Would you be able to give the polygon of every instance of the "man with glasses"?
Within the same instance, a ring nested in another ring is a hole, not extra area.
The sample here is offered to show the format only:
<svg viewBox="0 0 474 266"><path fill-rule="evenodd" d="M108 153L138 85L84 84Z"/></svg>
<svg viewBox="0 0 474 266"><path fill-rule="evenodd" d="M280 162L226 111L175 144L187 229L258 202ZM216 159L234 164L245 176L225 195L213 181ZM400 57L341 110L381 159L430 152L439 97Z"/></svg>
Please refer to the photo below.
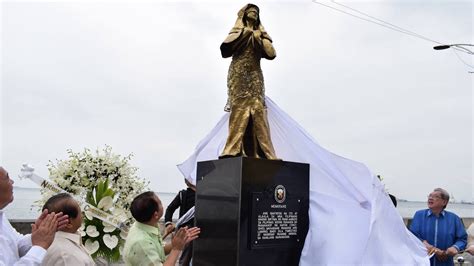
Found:
<svg viewBox="0 0 474 266"><path fill-rule="evenodd" d="M449 193L445 190L441 188L437 188L428 195L428 209L420 210L416 212L410 226L410 231L422 241L426 247L429 253L434 255L430 260L431 265L443 266L454 265L453 258L457 253L465 248L467 240L467 234L460 218L455 214L445 210L449 200Z"/></svg>

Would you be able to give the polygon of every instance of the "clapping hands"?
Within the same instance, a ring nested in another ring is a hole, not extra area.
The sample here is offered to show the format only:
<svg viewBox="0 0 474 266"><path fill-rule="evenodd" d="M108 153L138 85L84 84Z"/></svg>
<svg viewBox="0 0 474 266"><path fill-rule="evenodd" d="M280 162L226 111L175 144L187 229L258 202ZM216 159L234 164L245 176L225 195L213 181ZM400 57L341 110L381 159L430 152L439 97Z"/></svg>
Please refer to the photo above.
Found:
<svg viewBox="0 0 474 266"><path fill-rule="evenodd" d="M185 227L181 228L180 228L174 236L172 240L172 248L178 250L183 250L186 245L198 237L200 233L200 228L196 227L189 228Z"/></svg>
<svg viewBox="0 0 474 266"><path fill-rule="evenodd" d="M55 229L59 230L63 229L68 223L68 219L69 217L61 212L53 215L57 216L56 217L57 221L57 228ZM41 225L42 221L48 216L48 211L46 208L37 219L34 224L37 228Z"/></svg>
<svg viewBox="0 0 474 266"><path fill-rule="evenodd" d="M165 230L164 234L162 238L164 239L170 234L174 231L175 227L175 225L171 223L169 224L165 227Z"/></svg>
<svg viewBox="0 0 474 266"><path fill-rule="evenodd" d="M458 255L458 251L457 249L453 247L451 247L447 248L449 249L443 250L436 248L433 247L434 253L438 260L443 261L447 261L450 257L454 257L457 253Z"/></svg>
<svg viewBox="0 0 474 266"><path fill-rule="evenodd" d="M31 239L32 245L36 245L46 249L52 244L56 231L62 229L67 225L68 221L68 216L61 213L57 213L57 214L53 212L48 214L48 210L44 210L35 222L35 223L31 225L32 229Z"/></svg>

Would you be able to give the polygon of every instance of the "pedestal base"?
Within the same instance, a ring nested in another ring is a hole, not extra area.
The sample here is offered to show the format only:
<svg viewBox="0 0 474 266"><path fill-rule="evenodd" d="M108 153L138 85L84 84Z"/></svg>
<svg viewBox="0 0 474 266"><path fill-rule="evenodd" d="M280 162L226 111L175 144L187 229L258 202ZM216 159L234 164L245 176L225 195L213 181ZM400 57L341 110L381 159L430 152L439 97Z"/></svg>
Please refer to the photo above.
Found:
<svg viewBox="0 0 474 266"><path fill-rule="evenodd" d="M195 224L202 229L200 237L194 241L193 265L200 266L253 265L268 266L283 265L281 266L298 265L308 228L309 184L309 165L300 163L240 157L209 161L199 162L197 170L197 182L195 212Z"/></svg>

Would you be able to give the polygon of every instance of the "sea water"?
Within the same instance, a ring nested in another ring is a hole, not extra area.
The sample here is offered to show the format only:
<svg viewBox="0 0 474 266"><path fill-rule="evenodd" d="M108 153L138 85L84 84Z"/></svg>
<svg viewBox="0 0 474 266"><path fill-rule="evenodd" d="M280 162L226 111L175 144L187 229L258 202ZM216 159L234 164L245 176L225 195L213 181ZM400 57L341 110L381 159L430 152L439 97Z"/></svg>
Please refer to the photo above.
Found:
<svg viewBox="0 0 474 266"><path fill-rule="evenodd" d="M33 207L34 202L41 198L41 194L39 188L28 188L14 187L14 201L8 205L5 209L8 219L34 219L39 215L39 211L37 207ZM427 208L426 202L406 201L398 201L397 209L403 218L412 218L415 212L418 210ZM449 203L447 210L456 213L459 217L466 218L474 218L474 204L453 203ZM157 192L157 193L161 200L164 207L166 208L177 195L178 191L174 193L162 192ZM175 211L173 218L178 219L179 212Z"/></svg>
<svg viewBox="0 0 474 266"><path fill-rule="evenodd" d="M35 201L41 199L41 191L37 188L30 188L14 187L14 201L7 206L4 210L7 215L8 219L12 220L23 219L36 219L40 212L39 208L35 206ZM178 193L178 190L176 193L158 192L157 193L162 202L165 209L168 206ZM179 210L174 212L173 219L177 219L179 215Z"/></svg>

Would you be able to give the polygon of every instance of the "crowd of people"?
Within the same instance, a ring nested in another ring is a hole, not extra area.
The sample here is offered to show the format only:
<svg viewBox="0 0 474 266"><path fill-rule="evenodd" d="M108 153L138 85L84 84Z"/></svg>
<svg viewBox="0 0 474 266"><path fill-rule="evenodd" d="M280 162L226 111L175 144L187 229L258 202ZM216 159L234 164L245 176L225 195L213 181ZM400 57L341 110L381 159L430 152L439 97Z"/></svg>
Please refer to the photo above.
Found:
<svg viewBox="0 0 474 266"><path fill-rule="evenodd" d="M3 210L7 205L13 201L13 181L6 170L0 166L0 266L19 265L95 265L94 261L83 245L78 231L82 223L82 211L79 204L70 194L64 193L57 194L48 199L44 205L41 214L31 226L31 234L21 235L12 227ZM200 228L192 227L193 221L176 228L172 221L173 213L180 207L180 217L194 206L195 193L196 187L187 182L187 189L180 191L168 207L165 216L165 235L175 231L170 243L164 244L158 224L165 211L159 197L152 191L142 193L134 198L130 206L130 211L135 220L128 233L122 254L122 258L126 265L175 265L180 257L179 265L191 265L192 246L190 244L200 235ZM422 241L431 257L431 265L454 265L453 257L461 252L467 252L474 255L474 222L466 231L462 220L455 214L446 210L449 200L449 193L441 188L436 188L428 196L428 208L416 212L409 226L409 230Z"/></svg>
<svg viewBox="0 0 474 266"><path fill-rule="evenodd" d="M85 265L95 265L94 261L82 243L81 236L78 231L82 223L82 211L78 202L68 193L57 194L48 199L44 205L41 214L32 225L32 233L27 235L21 235L14 229L5 215L4 208L14 200L13 191L13 181L6 170L0 166L0 266L21 265L72 265L76 266ZM135 221L128 233L122 254L122 258L126 265L155 265L174 266L183 250L195 239L200 235L200 228L184 226L177 229L170 242L164 245L158 223L164 213L164 209L158 196L153 191L148 191L136 196L131 203L130 211ZM170 224L167 230L171 230Z"/></svg>

